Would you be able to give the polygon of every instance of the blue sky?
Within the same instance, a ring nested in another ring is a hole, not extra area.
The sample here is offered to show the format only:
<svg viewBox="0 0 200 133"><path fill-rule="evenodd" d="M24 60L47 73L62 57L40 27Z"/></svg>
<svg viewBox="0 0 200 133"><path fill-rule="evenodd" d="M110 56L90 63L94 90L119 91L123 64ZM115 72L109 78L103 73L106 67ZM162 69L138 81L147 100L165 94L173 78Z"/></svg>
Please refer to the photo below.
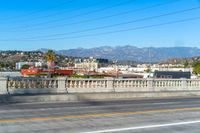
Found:
<svg viewBox="0 0 200 133"><path fill-rule="evenodd" d="M0 50L34 50L42 48L47 48L59 50L60 49L68 49L80 47L87 48L103 46L133 45L139 47L165 47L184 46L199 47L200 42L199 38L200 32L200 19L193 20L182 23L176 23L167 25L148 27L151 25L157 25L168 22L200 17L200 0L56 0L0 0ZM180 11L188 9L192 9L192 10L156 18L152 19L147 18ZM129 29L124 32L119 32L120 30L124 30ZM132 22L127 24L123 24L121 23ZM134 22L132 21L139 20L141 21ZM140 28L145 26L148 28ZM141 19L145 19L142 22Z"/></svg>

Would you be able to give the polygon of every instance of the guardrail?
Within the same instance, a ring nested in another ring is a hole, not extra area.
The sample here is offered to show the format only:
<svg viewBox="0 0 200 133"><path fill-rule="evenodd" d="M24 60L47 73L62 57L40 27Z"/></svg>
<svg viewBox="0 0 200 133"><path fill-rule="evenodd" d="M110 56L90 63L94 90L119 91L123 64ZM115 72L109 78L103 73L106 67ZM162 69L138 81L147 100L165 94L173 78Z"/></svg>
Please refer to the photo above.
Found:
<svg viewBox="0 0 200 133"><path fill-rule="evenodd" d="M12 89L25 89L32 88L30 89L39 88L44 88L42 89L49 88L58 88L58 81L57 79L49 78L25 78L19 77L21 78L17 77L9 77L7 81L7 88Z"/></svg>
<svg viewBox="0 0 200 133"><path fill-rule="evenodd" d="M109 87L122 88L136 88L157 87L195 87L200 87L200 79L196 80L198 79L67 79L67 80L66 84L67 88L105 88Z"/></svg>
<svg viewBox="0 0 200 133"><path fill-rule="evenodd" d="M106 79L67 79L66 83L66 87L69 88L106 88L110 85L108 85L109 81L113 81L112 80Z"/></svg>
<svg viewBox="0 0 200 133"><path fill-rule="evenodd" d="M1 79L0 82L0 88L1 86L0 94L3 93L12 93L14 94L19 92L22 93L30 93L34 92L35 93L51 93L49 92L57 93L61 93L65 92L72 93L82 93L103 92L142 92L163 91L185 91L196 90L200 91L200 79L112 79L114 78L108 79L81 79L67 78L69 79L63 78L27 78L11 77L7 79ZM1 89L5 87L4 91Z"/></svg>
<svg viewBox="0 0 200 133"><path fill-rule="evenodd" d="M129 92L157 91L170 91L189 90L200 90L200 79L67 79L66 84L66 86L69 92L113 92L113 91L117 92L121 92L126 91L124 92L131 91Z"/></svg>

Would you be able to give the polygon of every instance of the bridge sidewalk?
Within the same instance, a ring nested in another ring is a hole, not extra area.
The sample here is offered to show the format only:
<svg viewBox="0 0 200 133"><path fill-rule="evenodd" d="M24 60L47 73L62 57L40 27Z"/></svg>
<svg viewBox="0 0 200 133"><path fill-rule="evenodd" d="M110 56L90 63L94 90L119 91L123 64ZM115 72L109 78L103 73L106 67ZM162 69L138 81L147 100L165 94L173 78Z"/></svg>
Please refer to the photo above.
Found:
<svg viewBox="0 0 200 133"><path fill-rule="evenodd" d="M112 92L108 93L68 93L56 94L52 94L24 95L1 95L0 98L0 103L23 103L42 102L75 102L94 101L103 101L110 100L108 101L117 100L125 100L144 99L151 99L160 98L187 97L196 97L200 96L200 91L183 91L175 92L173 91L169 92L170 91L166 92L122 92L116 93Z"/></svg>

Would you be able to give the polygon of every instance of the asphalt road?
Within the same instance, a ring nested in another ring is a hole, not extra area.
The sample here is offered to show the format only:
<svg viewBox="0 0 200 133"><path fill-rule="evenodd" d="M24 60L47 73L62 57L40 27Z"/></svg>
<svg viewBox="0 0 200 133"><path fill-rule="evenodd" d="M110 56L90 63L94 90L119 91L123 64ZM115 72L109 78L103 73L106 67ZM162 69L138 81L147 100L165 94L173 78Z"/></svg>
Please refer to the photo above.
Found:
<svg viewBox="0 0 200 133"><path fill-rule="evenodd" d="M86 101L82 103L59 103L15 104L0 104L0 133L122 133L120 132L129 133L200 133L200 98L176 98L174 99L134 100L135 101L106 101L102 102Z"/></svg>

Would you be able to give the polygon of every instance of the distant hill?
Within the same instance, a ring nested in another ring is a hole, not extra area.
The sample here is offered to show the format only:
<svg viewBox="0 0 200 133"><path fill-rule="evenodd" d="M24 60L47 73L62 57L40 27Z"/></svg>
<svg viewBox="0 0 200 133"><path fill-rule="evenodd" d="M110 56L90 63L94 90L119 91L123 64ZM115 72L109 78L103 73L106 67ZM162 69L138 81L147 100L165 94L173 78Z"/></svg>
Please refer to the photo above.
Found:
<svg viewBox="0 0 200 133"><path fill-rule="evenodd" d="M200 56L195 56L197 57L183 58L172 58L159 62L161 64L183 64L188 63L188 65L191 65L195 62L200 62Z"/></svg>
<svg viewBox="0 0 200 133"><path fill-rule="evenodd" d="M128 45L124 46L118 46L114 47L106 46L92 48L88 49L82 48L72 49L55 51L59 54L68 55L66 56L83 57L88 57L92 56L98 58L103 58L115 60L127 60L143 62L158 62L172 58L188 58L196 56L200 56L200 49L195 47L158 47L160 48L152 47L148 47L140 48L133 46ZM46 49L42 49L43 52L47 50Z"/></svg>

